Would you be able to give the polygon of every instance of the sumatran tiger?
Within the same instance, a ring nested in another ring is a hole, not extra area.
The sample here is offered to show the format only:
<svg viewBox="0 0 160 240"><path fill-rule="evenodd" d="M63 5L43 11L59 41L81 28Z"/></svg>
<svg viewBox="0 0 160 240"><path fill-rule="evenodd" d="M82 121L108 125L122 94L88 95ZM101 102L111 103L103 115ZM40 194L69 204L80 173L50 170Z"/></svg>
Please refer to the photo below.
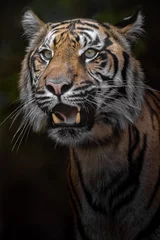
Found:
<svg viewBox="0 0 160 240"><path fill-rule="evenodd" d="M39 19L31 10L27 10L23 16L22 24L29 43L26 55L22 64L21 76L19 81L20 97L23 106L24 118L28 120L34 131L38 131L45 128L50 138L55 142L70 147L70 160L68 172L69 193L73 208L75 223L75 238L81 240L160 240L160 95L144 83L144 75L140 63L136 60L132 51L134 41L143 34L143 25L144 19L143 14L139 11L115 25L105 23L90 19L76 19L46 24Z"/></svg>

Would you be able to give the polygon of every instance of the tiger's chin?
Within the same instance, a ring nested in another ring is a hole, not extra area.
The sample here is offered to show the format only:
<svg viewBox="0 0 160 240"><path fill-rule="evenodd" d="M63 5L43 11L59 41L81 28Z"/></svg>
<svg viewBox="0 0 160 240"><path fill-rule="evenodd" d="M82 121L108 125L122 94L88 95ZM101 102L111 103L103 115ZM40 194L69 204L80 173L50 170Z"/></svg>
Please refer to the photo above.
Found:
<svg viewBox="0 0 160 240"><path fill-rule="evenodd" d="M68 145L76 146L84 143L88 137L90 132L92 128L92 127L88 125L89 126L82 127L66 126L68 127L62 126L64 127L55 127L57 128L49 127L48 130L48 135L52 140L61 145L70 146Z"/></svg>

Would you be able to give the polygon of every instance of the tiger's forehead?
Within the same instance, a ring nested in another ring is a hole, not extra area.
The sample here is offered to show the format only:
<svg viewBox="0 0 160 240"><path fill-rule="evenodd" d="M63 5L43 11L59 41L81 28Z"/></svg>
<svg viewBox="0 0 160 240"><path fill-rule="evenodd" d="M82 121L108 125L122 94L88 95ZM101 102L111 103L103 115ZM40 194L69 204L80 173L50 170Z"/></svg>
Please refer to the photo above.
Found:
<svg viewBox="0 0 160 240"><path fill-rule="evenodd" d="M54 42L55 45L61 42L66 40L71 41L77 43L83 48L85 47L96 46L96 48L100 48L104 45L104 41L108 36L107 32L103 26L98 22L93 20L79 19L72 19L74 20L69 20L57 23L50 23L49 26L49 31L45 38L45 44L49 46L52 46Z"/></svg>
<svg viewBox="0 0 160 240"><path fill-rule="evenodd" d="M103 24L95 20L90 19L86 19L80 18L78 19L76 19L68 20L56 23L50 23L51 28L59 30L67 29L74 30L83 30L81 31L86 30L98 30L100 31L102 27Z"/></svg>

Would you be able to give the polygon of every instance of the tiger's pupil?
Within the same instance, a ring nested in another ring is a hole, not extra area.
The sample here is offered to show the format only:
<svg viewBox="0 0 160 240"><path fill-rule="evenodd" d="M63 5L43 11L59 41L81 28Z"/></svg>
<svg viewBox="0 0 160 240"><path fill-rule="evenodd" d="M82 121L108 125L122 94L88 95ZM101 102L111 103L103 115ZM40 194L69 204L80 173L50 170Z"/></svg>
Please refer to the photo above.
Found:
<svg viewBox="0 0 160 240"><path fill-rule="evenodd" d="M88 58L93 58L97 53L98 52L94 49L88 49L85 53L85 57Z"/></svg>

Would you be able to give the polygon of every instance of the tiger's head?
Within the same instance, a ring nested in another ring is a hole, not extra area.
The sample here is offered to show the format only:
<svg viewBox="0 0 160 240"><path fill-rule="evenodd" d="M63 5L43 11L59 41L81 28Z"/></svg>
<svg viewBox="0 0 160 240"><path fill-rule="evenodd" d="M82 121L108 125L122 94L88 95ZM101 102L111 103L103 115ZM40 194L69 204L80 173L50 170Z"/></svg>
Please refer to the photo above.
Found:
<svg viewBox="0 0 160 240"><path fill-rule="evenodd" d="M23 104L24 118L28 119L34 131L39 131L45 126L51 138L56 141L63 144L79 144L105 137L107 132L109 133L111 129L124 129L129 122L134 122L137 117L140 113L143 101L143 73L139 63L134 57L131 50L132 42L142 33L143 17L140 11L130 17L126 18L121 22L113 26L107 23L102 23L94 20L86 19L75 19L61 22L44 24L31 10L24 13L22 24L26 35L29 40L29 44L25 58L22 64L22 70L19 84L20 92L20 98Z"/></svg>

